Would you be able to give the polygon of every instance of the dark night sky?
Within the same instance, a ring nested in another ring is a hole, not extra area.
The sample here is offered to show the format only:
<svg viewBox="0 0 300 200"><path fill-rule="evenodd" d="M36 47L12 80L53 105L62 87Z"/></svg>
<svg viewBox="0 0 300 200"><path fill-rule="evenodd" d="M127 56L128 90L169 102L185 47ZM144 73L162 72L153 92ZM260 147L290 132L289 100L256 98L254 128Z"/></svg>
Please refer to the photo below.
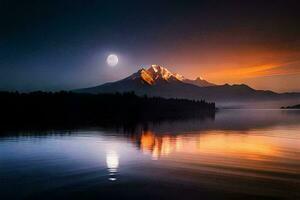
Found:
<svg viewBox="0 0 300 200"><path fill-rule="evenodd" d="M276 91L300 91L300 4L295 1L212 1L156 1L98 1L94 0L76 1L57 1L53 0L33 1L2 1L0 3L0 21L1 25L0 40L0 90L54 90L80 88L120 79L134 72L142 65L159 64L163 65L190 78L202 76L210 81L221 84L226 83L246 83L256 88L263 89L272 89ZM119 55L120 61L116 67L109 67L105 62L105 57L111 53Z"/></svg>

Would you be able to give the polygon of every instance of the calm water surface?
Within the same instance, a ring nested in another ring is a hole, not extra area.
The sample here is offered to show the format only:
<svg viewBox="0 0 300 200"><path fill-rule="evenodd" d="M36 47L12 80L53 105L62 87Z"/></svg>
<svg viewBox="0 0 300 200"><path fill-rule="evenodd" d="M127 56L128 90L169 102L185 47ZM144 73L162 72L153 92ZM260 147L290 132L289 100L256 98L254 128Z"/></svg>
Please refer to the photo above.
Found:
<svg viewBox="0 0 300 200"><path fill-rule="evenodd" d="M35 132L21 131L0 138L0 193L1 199L85 199L89 198L100 199L217 199L300 199L300 111L266 110L223 110L218 112L214 120L187 120L140 125L132 129L126 131L111 129L90 128L85 130Z"/></svg>

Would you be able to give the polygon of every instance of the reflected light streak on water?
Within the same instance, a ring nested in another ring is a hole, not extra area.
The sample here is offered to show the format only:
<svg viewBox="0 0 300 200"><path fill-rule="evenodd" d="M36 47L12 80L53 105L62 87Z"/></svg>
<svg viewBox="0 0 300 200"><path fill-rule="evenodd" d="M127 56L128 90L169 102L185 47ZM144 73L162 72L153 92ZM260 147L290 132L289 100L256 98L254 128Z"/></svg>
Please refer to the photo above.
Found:
<svg viewBox="0 0 300 200"><path fill-rule="evenodd" d="M119 164L119 158L118 154L114 151L108 151L106 154L106 162L109 174L109 178L107 178L111 181L115 181L117 180L117 176Z"/></svg>

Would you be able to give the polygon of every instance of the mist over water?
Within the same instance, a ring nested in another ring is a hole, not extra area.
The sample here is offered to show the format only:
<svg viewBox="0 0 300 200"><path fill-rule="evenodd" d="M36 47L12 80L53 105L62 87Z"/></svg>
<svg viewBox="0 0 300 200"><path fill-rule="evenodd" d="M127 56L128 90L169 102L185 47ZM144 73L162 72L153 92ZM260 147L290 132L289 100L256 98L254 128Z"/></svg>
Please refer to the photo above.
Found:
<svg viewBox="0 0 300 200"><path fill-rule="evenodd" d="M262 101L236 101L222 102L218 102L217 101L216 106L220 108L231 109L278 109L282 107L285 107L299 104L300 100L299 98L290 98L285 99L268 100Z"/></svg>
<svg viewBox="0 0 300 200"><path fill-rule="evenodd" d="M214 118L178 120L137 124L129 128L111 127L92 127L76 130L28 131L11 132L0 137L0 196L7 199L42 199L89 198L118 199L122 198L137 199L168 199L173 198L184 199L300 199L300 111L294 110L267 110L235 109L233 110L219 110Z"/></svg>

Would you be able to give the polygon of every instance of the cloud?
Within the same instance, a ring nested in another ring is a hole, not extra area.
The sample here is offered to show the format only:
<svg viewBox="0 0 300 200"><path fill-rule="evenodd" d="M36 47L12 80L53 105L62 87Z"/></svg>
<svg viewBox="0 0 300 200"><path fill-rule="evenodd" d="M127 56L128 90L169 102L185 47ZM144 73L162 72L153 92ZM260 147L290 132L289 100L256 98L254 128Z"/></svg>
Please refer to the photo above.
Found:
<svg viewBox="0 0 300 200"><path fill-rule="evenodd" d="M240 75L246 78L252 77L271 76L290 75L300 74L300 60L296 60L298 61L288 62L286 63L270 64L263 65L253 66L247 68L243 68L237 71L237 75Z"/></svg>

